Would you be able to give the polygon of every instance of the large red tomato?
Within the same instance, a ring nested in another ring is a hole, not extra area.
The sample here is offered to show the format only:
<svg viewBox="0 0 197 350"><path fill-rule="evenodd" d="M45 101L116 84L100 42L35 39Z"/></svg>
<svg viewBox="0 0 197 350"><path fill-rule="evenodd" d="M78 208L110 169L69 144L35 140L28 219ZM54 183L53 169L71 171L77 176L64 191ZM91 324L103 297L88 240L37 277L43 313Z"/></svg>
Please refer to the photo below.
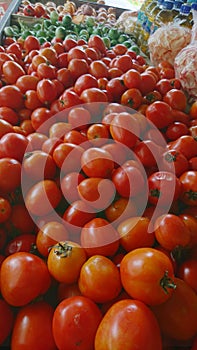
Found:
<svg viewBox="0 0 197 350"><path fill-rule="evenodd" d="M75 296L65 299L61 302L59 304L55 310L53 318L53 324L52 326L55 342L59 350L78 350L76 349L85 350L92 350L94 347L94 340L97 329L102 317L101 312L96 304L91 300L83 296Z"/></svg>
<svg viewBox="0 0 197 350"><path fill-rule="evenodd" d="M152 350L154 349L161 350L162 346L160 330L156 319L151 311L145 304L138 300L133 300L125 299L127 300L122 300L114 304L108 311L103 318L98 328L95 339L95 350L110 350L114 349L119 350L128 350L141 349Z"/></svg>

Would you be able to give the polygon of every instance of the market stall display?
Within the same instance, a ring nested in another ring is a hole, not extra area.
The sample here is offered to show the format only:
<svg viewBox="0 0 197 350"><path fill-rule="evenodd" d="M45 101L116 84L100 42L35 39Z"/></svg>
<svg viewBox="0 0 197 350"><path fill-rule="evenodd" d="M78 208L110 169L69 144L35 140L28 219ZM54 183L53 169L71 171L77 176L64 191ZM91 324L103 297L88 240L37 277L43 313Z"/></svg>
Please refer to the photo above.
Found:
<svg viewBox="0 0 197 350"><path fill-rule="evenodd" d="M3 22L0 50L0 323L0 346L9 347L13 350L29 349L48 350L132 350L136 349L157 350L195 350L197 342L197 211L197 101L189 98L181 79L176 74L176 67L166 55L152 63L155 56L144 56L135 40L139 27L136 20L134 33L126 31L122 25L128 15L128 11L119 13L100 4L83 7L81 3L68 1L60 9L61 16L53 2L49 4L51 9L45 16L26 16L20 12L29 2L12 4L9 15ZM38 2L31 5L35 12ZM190 40L190 30L184 30Z"/></svg>

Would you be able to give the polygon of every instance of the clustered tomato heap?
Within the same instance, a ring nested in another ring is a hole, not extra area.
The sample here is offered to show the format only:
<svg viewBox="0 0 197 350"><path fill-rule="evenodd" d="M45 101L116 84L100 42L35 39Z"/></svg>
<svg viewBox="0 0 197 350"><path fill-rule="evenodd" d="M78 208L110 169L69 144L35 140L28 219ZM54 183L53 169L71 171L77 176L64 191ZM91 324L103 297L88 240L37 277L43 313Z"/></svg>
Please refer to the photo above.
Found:
<svg viewBox="0 0 197 350"><path fill-rule="evenodd" d="M99 35L94 35L87 41L68 38L41 45L35 37L29 35L25 40L6 38L0 49L0 260L0 345L10 346L12 350L25 349L52 350L95 350L172 349L176 348L197 349L197 140L197 101L189 104L180 83L174 76L174 67L164 60L156 68L145 63L144 58L120 44L108 50Z"/></svg>

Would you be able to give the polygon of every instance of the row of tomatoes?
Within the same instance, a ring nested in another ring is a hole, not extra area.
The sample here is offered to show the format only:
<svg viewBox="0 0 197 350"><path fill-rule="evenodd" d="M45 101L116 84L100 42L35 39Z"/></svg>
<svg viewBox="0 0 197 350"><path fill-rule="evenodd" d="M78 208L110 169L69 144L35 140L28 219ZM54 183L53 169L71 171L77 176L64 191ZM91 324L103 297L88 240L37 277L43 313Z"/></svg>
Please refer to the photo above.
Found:
<svg viewBox="0 0 197 350"><path fill-rule="evenodd" d="M165 61L157 67L146 66L144 59L122 45L118 45L108 51L99 36L92 36L87 43L83 41L77 42L72 39L40 45L35 37L14 41L8 38L1 48L0 57L1 86L0 93L0 209L1 229L0 233L1 263L0 281L1 291L1 344L11 334L11 350L20 349L24 343L27 349L93 349L97 350L146 348L151 350L183 345L196 349L197 314L196 257L197 150L196 135L197 103L193 102L187 114L187 100L179 82L174 76L174 68Z"/></svg>

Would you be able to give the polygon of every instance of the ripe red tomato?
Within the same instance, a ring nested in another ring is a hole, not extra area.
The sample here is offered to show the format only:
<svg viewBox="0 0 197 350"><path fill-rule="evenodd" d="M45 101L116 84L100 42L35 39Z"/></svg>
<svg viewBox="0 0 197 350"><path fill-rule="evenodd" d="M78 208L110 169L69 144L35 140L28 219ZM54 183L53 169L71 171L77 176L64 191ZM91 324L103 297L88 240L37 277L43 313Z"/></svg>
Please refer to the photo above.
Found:
<svg viewBox="0 0 197 350"><path fill-rule="evenodd" d="M111 175L114 168L114 162L110 153L105 150L101 148L95 147L91 147L83 152L81 159L81 165L82 169L86 175L90 177L94 177L109 178Z"/></svg>
<svg viewBox="0 0 197 350"><path fill-rule="evenodd" d="M120 196L127 198L132 197L134 197L145 191L145 183L144 178L140 171L137 167L133 166L122 166L115 169L112 175L112 180L116 188L116 189Z"/></svg>
<svg viewBox="0 0 197 350"><path fill-rule="evenodd" d="M173 293L176 286L174 282L174 276L173 267L171 262L167 255L153 248L147 247L149 248L138 248L131 251L124 256L120 264L120 272L122 284L127 293L133 298L141 301L149 305L157 305L163 303L170 298Z"/></svg>
<svg viewBox="0 0 197 350"><path fill-rule="evenodd" d="M139 349L151 350L153 349L162 350L162 344L160 330L156 318L152 312L145 304L138 300L131 300L127 299L115 302L104 316L97 330L95 341L95 350L109 350L114 349L119 350L126 349L124 350ZM138 323L139 327L135 327Z"/></svg>
<svg viewBox="0 0 197 350"><path fill-rule="evenodd" d="M39 80L38 77L31 75L24 75L20 77L19 77L16 82L16 86L20 89L22 93L24 93L28 90L36 90L36 87Z"/></svg>
<svg viewBox="0 0 197 350"><path fill-rule="evenodd" d="M9 241L5 248L5 252L6 256L13 254L17 252L32 252L33 250L33 246L35 245L36 239L35 235L27 233L28 234L23 234L19 235L13 239Z"/></svg>
<svg viewBox="0 0 197 350"><path fill-rule="evenodd" d="M86 74L88 73L89 67L87 61L84 59L76 58L72 58L68 64L68 68L70 71L72 75L74 82L78 79L81 75Z"/></svg>
<svg viewBox="0 0 197 350"><path fill-rule="evenodd" d="M80 96L80 98L83 103L100 102L108 102L108 99L106 93L98 88L97 88L91 87L93 88L90 88L83 90Z"/></svg>
<svg viewBox="0 0 197 350"><path fill-rule="evenodd" d="M162 160L163 165L166 170L171 172L175 174L178 177L183 173L189 169L189 163L187 159L183 154L172 149L173 150L169 150L163 153Z"/></svg>
<svg viewBox="0 0 197 350"><path fill-rule="evenodd" d="M49 79L45 79L45 78L41 80L40 80L37 85L36 92L37 90L37 95L39 99L42 103L46 105L52 103L50 102L54 101L57 96L57 92L55 84Z"/></svg>
<svg viewBox="0 0 197 350"><path fill-rule="evenodd" d="M122 288L119 271L116 265L108 258L104 256L100 255L94 255L88 259L83 265L81 269L79 278L78 282L79 288L82 294L83 295L91 299L97 303L103 303L109 301L118 296ZM105 288L102 287L105 286Z"/></svg>
<svg viewBox="0 0 197 350"><path fill-rule="evenodd" d="M115 197L116 191L115 187L113 183L110 179L107 179L91 177L82 180L77 187L79 195L79 197L89 205L98 210L102 210L109 206Z"/></svg>
<svg viewBox="0 0 197 350"><path fill-rule="evenodd" d="M56 166L52 156L42 151L35 151L33 152L27 153L25 157L24 158L23 165L24 177L28 176L29 177L33 180L38 181L45 179L52 179L55 177L56 171Z"/></svg>
<svg viewBox="0 0 197 350"><path fill-rule="evenodd" d="M84 225L81 231L81 245L85 250L88 256L92 256L98 254L105 256L113 256L118 249L119 245L119 237L118 233L110 223L105 219L99 218L95 218L90 221Z"/></svg>
<svg viewBox="0 0 197 350"><path fill-rule="evenodd" d="M163 334L168 336L174 339L182 341L192 339L196 335L197 325L197 295L194 291L186 282L179 278L175 278L176 289L170 298L165 302L159 305L152 307L152 311L153 311L158 321L161 330Z"/></svg>
<svg viewBox="0 0 197 350"><path fill-rule="evenodd" d="M187 100L185 93L182 90L176 89L175 88L170 90L163 96L163 101L169 104L172 108L177 110L184 111L186 110Z"/></svg>
<svg viewBox="0 0 197 350"><path fill-rule="evenodd" d="M197 278L196 280L197 272L197 260L193 258L194 259L190 258L180 264L177 273L177 277L181 278L183 280L189 285L190 285L193 290L197 293Z"/></svg>
<svg viewBox="0 0 197 350"><path fill-rule="evenodd" d="M142 95L139 89L135 88L131 88L127 90L122 94L120 103L134 109L136 109L141 105L142 101Z"/></svg>
<svg viewBox="0 0 197 350"><path fill-rule="evenodd" d="M21 182L21 163L18 161L12 158L1 158L0 161L0 190L4 193L9 193L13 191L18 187L20 186Z"/></svg>
<svg viewBox="0 0 197 350"><path fill-rule="evenodd" d="M19 88L17 86L13 85L6 85L0 88L0 107L7 107L15 109L17 109L17 110L22 108L24 103L23 99L23 95Z"/></svg>
<svg viewBox="0 0 197 350"><path fill-rule="evenodd" d="M183 135L174 141L170 143L169 148L170 149L172 149L181 153L188 159L197 156L197 142L195 138L194 138L190 135Z"/></svg>
<svg viewBox="0 0 197 350"><path fill-rule="evenodd" d="M134 201L131 200L126 198L121 197L119 198L114 200L109 207L105 209L105 215L107 219L109 222L113 222L114 225L116 225L126 219L133 216L136 216L137 212L137 209L135 204Z"/></svg>
<svg viewBox="0 0 197 350"><path fill-rule="evenodd" d="M172 202L177 200L180 197L181 193L181 183L179 179L171 172L165 171L159 171L151 174L148 179L149 195L148 199L150 203L156 205L156 204L161 207L165 207L168 208L171 206Z"/></svg>
<svg viewBox="0 0 197 350"><path fill-rule="evenodd" d="M24 70L20 64L14 61L5 61L2 67L2 72L4 76L6 82L10 85L15 84L18 78L26 74Z"/></svg>
<svg viewBox="0 0 197 350"><path fill-rule="evenodd" d="M54 119L52 118L53 114L52 113L48 108L44 107L39 107L41 108L36 108L36 109L32 111L31 118L32 125L35 131L39 129L39 133L48 134L49 129L52 124L54 123Z"/></svg>
<svg viewBox="0 0 197 350"><path fill-rule="evenodd" d="M166 102L162 101L155 101L146 108L145 114L148 120L152 122L158 129L162 129L166 127L173 122L172 112L172 108Z"/></svg>
<svg viewBox="0 0 197 350"><path fill-rule="evenodd" d="M106 53L106 47L102 38L98 35L92 35L94 36L90 36L90 38L88 40L88 47L93 48L94 48L100 52L101 54L105 55Z"/></svg>
<svg viewBox="0 0 197 350"><path fill-rule="evenodd" d="M63 224L56 221L49 221L49 222L45 224L46 225L40 227L40 229L37 234L36 239L36 246L40 254L45 257L48 257L51 247L61 241L66 241L68 238L68 233L66 229Z"/></svg>
<svg viewBox="0 0 197 350"><path fill-rule="evenodd" d="M1 266L1 292L3 297L10 305L17 306L22 306L27 304L37 297L45 293L48 289L50 285L51 281L50 275L46 265L42 259L37 256L27 252L17 252L7 257L3 262Z"/></svg>
<svg viewBox="0 0 197 350"><path fill-rule="evenodd" d="M139 123L135 117L133 115L126 112L122 112L114 116L110 126L110 132L114 140L119 142L130 148L132 148L135 146L139 136L140 132L140 128Z"/></svg>
<svg viewBox="0 0 197 350"><path fill-rule="evenodd" d="M69 284L76 282L78 279L82 265L86 262L86 255L85 251L81 246L74 242L68 241L61 241L53 246L49 253L47 260L47 265L50 273L57 281L62 282Z"/></svg>
<svg viewBox="0 0 197 350"><path fill-rule="evenodd" d="M80 96L83 90L88 89L86 88L91 88L93 87L98 88L98 83L96 78L90 74L87 73L80 76L78 78L75 82L74 87L75 92Z"/></svg>
<svg viewBox="0 0 197 350"><path fill-rule="evenodd" d="M85 108L83 106L79 106L77 107L71 108L68 113L68 123L70 123L74 129L82 130L85 126L90 124L91 120L91 115L89 111Z"/></svg>
<svg viewBox="0 0 197 350"><path fill-rule="evenodd" d="M107 92L111 94L113 99L113 102L120 102L122 94L127 90L127 88L124 83L124 81L122 77L116 77L111 79L110 79L106 86L106 88Z"/></svg>
<svg viewBox="0 0 197 350"><path fill-rule="evenodd" d="M161 246L170 251L174 249L178 246L185 247L189 244L191 237L190 232L188 228L185 224L183 220L179 217L173 214L163 214L156 219L154 226L155 237Z"/></svg>
<svg viewBox="0 0 197 350"><path fill-rule="evenodd" d="M28 210L31 215L42 216L47 214L54 210L54 208L56 208L60 201L62 196L61 192L57 185L55 181L51 180L41 180L32 186L28 191L25 197L25 204Z"/></svg>
<svg viewBox="0 0 197 350"><path fill-rule="evenodd" d="M152 247L155 241L155 237L154 232L149 232L151 231L150 224L150 219L149 219L145 217L139 217L135 216L122 221L121 222L118 227L117 230L119 232L120 238L120 243L123 248L128 252L135 249L143 247Z"/></svg>
<svg viewBox="0 0 197 350"><path fill-rule="evenodd" d="M180 177L181 187L182 185L181 196L181 200L186 204L190 206L196 206L197 204L197 171L191 170L184 172Z"/></svg>
<svg viewBox="0 0 197 350"><path fill-rule="evenodd" d="M53 309L51 305L50 305L44 301L40 301L32 304L27 305L20 309L18 313L14 324L13 331L11 339L11 346L13 350L18 350L25 346L30 349L37 348L35 349L41 350L45 349L52 350L56 350L56 347L52 332Z"/></svg>
<svg viewBox="0 0 197 350"><path fill-rule="evenodd" d="M24 136L20 134L16 133L12 132L14 133L8 133L3 136L0 141L1 145L1 157L7 157L15 159L21 162L23 158L25 152L27 148L29 143L28 139Z"/></svg>
<svg viewBox="0 0 197 350"><path fill-rule="evenodd" d="M15 124L16 126L19 122L19 117L17 113L12 109L8 107L0 107L0 120L2 123L2 120L7 122L14 126ZM10 130L11 132L14 130Z"/></svg>
<svg viewBox="0 0 197 350"><path fill-rule="evenodd" d="M11 214L12 209L10 203L6 198L0 197L0 223L2 223L8 220Z"/></svg>
<svg viewBox="0 0 197 350"><path fill-rule="evenodd" d="M101 312L96 304L91 300L83 296L74 296L64 300L60 302L55 310L53 318L53 327L52 325L54 339L57 347L62 350L66 349L70 349L92 350L94 347L94 340L97 328L101 320L102 316Z"/></svg>

